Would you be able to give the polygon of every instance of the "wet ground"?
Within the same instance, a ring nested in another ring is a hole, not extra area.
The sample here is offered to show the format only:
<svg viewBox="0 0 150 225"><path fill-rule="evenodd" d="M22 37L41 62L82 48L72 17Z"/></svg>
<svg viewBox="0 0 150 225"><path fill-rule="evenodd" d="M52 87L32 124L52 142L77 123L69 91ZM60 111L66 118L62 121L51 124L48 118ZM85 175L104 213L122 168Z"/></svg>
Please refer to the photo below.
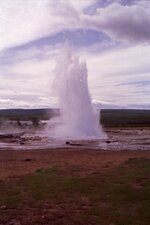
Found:
<svg viewBox="0 0 150 225"><path fill-rule="evenodd" d="M24 130L12 131L8 133L7 131L4 132L0 131L0 150L8 149L11 150L19 150L50 149L59 149L63 148L74 149L82 149L105 150L117 150L115 151L122 150L150 150L150 129L148 128L107 128L105 130L107 137L106 139L99 139L77 140L72 140L68 138L64 140L63 139L59 140L56 138L48 137L48 135L45 135L45 131L33 129Z"/></svg>

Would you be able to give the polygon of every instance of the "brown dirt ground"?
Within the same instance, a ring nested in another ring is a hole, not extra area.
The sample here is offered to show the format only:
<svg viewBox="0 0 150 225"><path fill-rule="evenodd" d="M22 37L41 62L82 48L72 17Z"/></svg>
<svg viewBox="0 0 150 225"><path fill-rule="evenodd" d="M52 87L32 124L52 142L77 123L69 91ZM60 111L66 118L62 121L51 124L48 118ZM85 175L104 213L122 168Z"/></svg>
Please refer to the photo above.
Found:
<svg viewBox="0 0 150 225"><path fill-rule="evenodd" d="M72 174L76 173L81 176L87 174L101 170L113 168L119 165L130 158L150 158L150 151L106 151L86 150L73 149L75 150L63 149L58 149L54 150L26 150L28 151L22 150L17 151L11 150L0 150L0 180L10 179L16 177L35 172L37 169L44 168L51 166L59 165L64 173L67 173L66 166L69 167Z"/></svg>
<svg viewBox="0 0 150 225"><path fill-rule="evenodd" d="M132 205L134 202L134 196L130 190L125 191L128 183L129 186L130 179L126 185L122 185L118 183L113 182L114 177L120 176L117 167L126 161L135 161L130 159L150 159L150 151L108 151L80 149L68 149L42 150L0 150L0 169L1 199L6 201L6 203L0 203L0 225L61 225L99 225L100 223L96 221L100 216L101 224L106 225L112 225L129 224L138 225L144 219L143 225L148 225L147 221L148 213L143 217L138 215L138 208L135 213L133 208L140 207L142 197L143 183L147 181L148 177L144 177L135 179L132 185L136 196L136 204ZM58 198L55 192L55 187L58 192L59 187L53 185L57 185L57 177L50 176L52 183L48 183L47 189L44 188L47 183L47 178L43 180L43 174L39 169L48 168L56 169L58 165L60 169L56 172L61 182L69 176L69 186L64 186L70 189L62 188ZM118 191L125 187L123 190L128 200L128 191L132 199L127 201L127 205L123 201L124 199L121 194L121 203L116 199L117 192L114 192L114 200L110 199L107 203L105 201L110 198L100 185L104 182L107 190L109 184L113 184L113 187ZM89 198L90 195L81 191L86 185L91 186L92 181L92 191L98 190L98 194L94 197ZM82 176L78 186L74 190L74 183L71 181L77 181L77 176ZM29 179L28 183L32 193L30 193L27 187L23 188L24 182ZM132 206L131 211L131 217L125 213L128 206ZM36 177L40 178L40 182L44 182L44 185L36 185L37 181ZM18 203L17 196L21 196L22 197L20 209ZM46 189L46 191L43 200L37 200ZM71 191L71 195L67 195L64 191L65 190ZM54 198L48 197L50 192L54 195ZM139 196L139 204L137 207L138 194ZM121 214L113 215L116 211ZM31 176L25 176L23 175L31 174ZM143 211L147 210L146 205ZM96 196L101 196L101 200ZM117 202L117 206L112 205ZM137 216L137 221L133 222ZM34 174L36 170L40 171L38 172ZM103 201L103 192L105 197ZM143 209L145 203L143 203L142 207ZM106 179L103 178L106 174ZM79 189L79 196L78 193L78 187ZM51 191L46 192L51 189ZM118 221L123 221L122 223Z"/></svg>

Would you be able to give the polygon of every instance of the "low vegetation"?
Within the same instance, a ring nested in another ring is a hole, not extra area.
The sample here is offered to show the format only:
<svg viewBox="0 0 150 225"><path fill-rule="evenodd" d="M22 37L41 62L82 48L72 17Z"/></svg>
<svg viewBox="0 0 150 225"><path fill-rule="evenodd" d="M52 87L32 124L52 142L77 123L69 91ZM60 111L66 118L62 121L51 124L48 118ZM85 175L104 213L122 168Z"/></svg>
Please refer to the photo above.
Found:
<svg viewBox="0 0 150 225"><path fill-rule="evenodd" d="M45 169L39 169L33 174L27 175L17 178L13 178L6 180L0 182L0 224L33 225L31 224L42 225L91 225L149 225L150 217L150 160L141 158L131 158L119 166L110 169L108 163L105 168L101 170L96 170L90 174L78 173L78 170L83 168L70 167L66 164L65 168L56 165Z"/></svg>
<svg viewBox="0 0 150 225"><path fill-rule="evenodd" d="M102 109L101 112L100 121L104 127L150 127L150 110L142 110L122 109ZM18 122L18 125L21 125L20 121L32 121L33 125L37 126L39 125L39 121L44 120L46 121L52 118L52 117L60 115L60 113L59 109L1 109L0 112L0 124L4 121L14 121Z"/></svg>
<svg viewBox="0 0 150 225"><path fill-rule="evenodd" d="M121 109L105 109L101 111L101 123L102 123L104 127L150 127L150 110L145 110Z"/></svg>

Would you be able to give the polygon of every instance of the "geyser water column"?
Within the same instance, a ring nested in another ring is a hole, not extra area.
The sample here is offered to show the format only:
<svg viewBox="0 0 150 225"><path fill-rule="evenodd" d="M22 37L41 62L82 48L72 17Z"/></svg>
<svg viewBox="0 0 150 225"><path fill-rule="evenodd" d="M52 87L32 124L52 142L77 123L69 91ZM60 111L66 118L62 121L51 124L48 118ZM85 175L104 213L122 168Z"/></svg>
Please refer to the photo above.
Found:
<svg viewBox="0 0 150 225"><path fill-rule="evenodd" d="M67 43L64 49L56 63L56 67L54 72L55 80L55 90L58 96L60 112L60 117L61 121L57 127L56 125L55 136L62 138L80 139L99 138L103 138L104 136L102 129L99 124L99 112L97 116L93 109L89 92L88 88L87 77L87 68L85 62L80 62L78 57L74 54L71 47Z"/></svg>

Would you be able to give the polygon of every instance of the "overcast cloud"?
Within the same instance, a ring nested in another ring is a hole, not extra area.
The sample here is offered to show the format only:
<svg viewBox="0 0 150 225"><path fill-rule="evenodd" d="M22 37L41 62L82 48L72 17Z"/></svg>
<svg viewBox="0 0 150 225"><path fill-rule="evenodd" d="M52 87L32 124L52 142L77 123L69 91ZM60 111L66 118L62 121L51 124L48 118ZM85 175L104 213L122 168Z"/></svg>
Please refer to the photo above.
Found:
<svg viewBox="0 0 150 225"><path fill-rule="evenodd" d="M93 102L100 103L106 106L110 105L116 107L133 107L150 108L150 65L149 61L150 51L150 0L54 0L1 0L0 3L0 108L11 107L49 107L57 105L57 98L52 94L51 86L56 57L60 52L64 42L67 38L71 42L76 52L83 60L86 58L89 76L89 88Z"/></svg>

